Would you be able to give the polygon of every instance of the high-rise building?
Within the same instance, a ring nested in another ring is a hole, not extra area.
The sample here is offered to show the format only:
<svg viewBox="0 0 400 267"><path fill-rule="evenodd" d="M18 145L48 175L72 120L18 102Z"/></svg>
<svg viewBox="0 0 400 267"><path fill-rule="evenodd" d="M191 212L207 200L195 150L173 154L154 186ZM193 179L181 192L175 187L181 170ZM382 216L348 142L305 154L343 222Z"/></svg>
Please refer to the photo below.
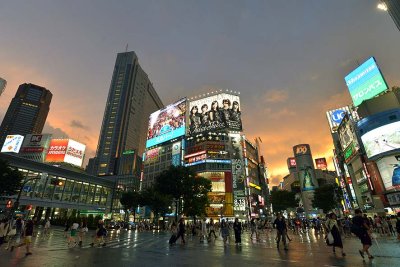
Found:
<svg viewBox="0 0 400 267"><path fill-rule="evenodd" d="M12 134L18 134L22 135L33 134L40 134L42 131L50 108L50 104L52 97L52 93L45 88L37 85L25 83L19 86L15 96L12 100L0 127L0 143L3 143L7 135Z"/></svg>
<svg viewBox="0 0 400 267"><path fill-rule="evenodd" d="M125 151L132 150L136 151L138 155L142 155L145 149L148 121L149 115L164 106L148 77L139 64L137 55L133 51L128 52L118 53L113 73L104 115L95 159L91 161L91 169L95 170L95 174L103 176L116 174L118 169L118 160Z"/></svg>
<svg viewBox="0 0 400 267"><path fill-rule="evenodd" d="M398 0L382 0L385 4L387 8L388 13L389 13L397 27L400 31L400 1Z"/></svg>
<svg viewBox="0 0 400 267"><path fill-rule="evenodd" d="M6 80L5 80L0 77L0 95L3 93L5 88L7 84Z"/></svg>

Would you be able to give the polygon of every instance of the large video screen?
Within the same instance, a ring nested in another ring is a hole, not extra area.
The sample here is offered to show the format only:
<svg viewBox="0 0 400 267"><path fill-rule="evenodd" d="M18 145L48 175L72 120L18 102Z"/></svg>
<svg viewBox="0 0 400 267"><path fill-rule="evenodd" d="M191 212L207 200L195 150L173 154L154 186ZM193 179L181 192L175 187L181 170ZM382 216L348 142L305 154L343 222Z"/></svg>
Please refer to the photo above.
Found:
<svg viewBox="0 0 400 267"><path fill-rule="evenodd" d="M197 100L191 101L189 107L189 127L188 131L189 135L194 135L206 132L218 131L228 129L226 130L240 131L242 130L241 111L239 96L223 93Z"/></svg>
<svg viewBox="0 0 400 267"><path fill-rule="evenodd" d="M370 99L384 91L388 89L388 87L374 57L371 57L357 68L345 77L345 81L348 88L354 104L356 106L360 105L364 100Z"/></svg>
<svg viewBox="0 0 400 267"><path fill-rule="evenodd" d="M393 150L400 149L400 121L392 123L377 128L368 132L361 136L362 142L363 142L366 153L369 158L373 157L382 153L388 152Z"/></svg>
<svg viewBox="0 0 400 267"><path fill-rule="evenodd" d="M173 139L185 135L185 125L186 103L186 99L182 99L177 102L166 107L151 114L149 120L147 141L146 144L146 148L151 147L156 145Z"/></svg>
<svg viewBox="0 0 400 267"><path fill-rule="evenodd" d="M386 190L392 190L390 189L400 188L400 156L389 156L376 161L377 166L381 175L384 186Z"/></svg>

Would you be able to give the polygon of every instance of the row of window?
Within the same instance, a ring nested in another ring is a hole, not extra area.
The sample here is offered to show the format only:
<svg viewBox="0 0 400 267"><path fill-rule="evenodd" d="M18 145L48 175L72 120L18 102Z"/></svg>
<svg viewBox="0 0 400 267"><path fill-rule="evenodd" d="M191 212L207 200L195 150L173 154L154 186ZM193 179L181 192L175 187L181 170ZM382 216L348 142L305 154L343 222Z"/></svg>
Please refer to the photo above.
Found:
<svg viewBox="0 0 400 267"><path fill-rule="evenodd" d="M21 195L27 197L44 199L56 201L61 201L106 206L111 198L111 188L105 187L103 186L65 178L52 175L48 175L38 172L21 169L18 169L25 174L25 179L36 179L26 183L26 184ZM62 181L62 186L54 185L56 180Z"/></svg>

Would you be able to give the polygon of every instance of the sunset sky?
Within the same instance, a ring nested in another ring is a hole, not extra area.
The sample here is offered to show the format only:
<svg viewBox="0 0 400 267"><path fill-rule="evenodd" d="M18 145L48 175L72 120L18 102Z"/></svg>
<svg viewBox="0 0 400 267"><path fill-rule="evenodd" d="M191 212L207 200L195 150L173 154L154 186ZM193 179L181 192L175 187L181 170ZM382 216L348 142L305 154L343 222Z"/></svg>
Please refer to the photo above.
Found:
<svg viewBox="0 0 400 267"><path fill-rule="evenodd" d="M272 183L276 184L287 173L286 160L292 153L292 146L301 143L310 143L314 158L326 156L331 163L333 147L325 112L350 103L350 97L343 79L359 63L374 55L389 85L400 85L400 33L388 14L376 8L377 0L323 0L291 1L287 0L241 1L160 1L91 1L87 0L59 1L0 1L0 76L9 82L0 100L0 119L2 119L20 83L36 83L51 90L53 98L44 132L54 133L56 137L68 136L88 145L87 158L94 156L115 60L116 53L125 51L126 44L137 53L141 65L148 74L165 105L185 96L191 97L218 89L228 89L241 92L242 111L245 135L252 140L259 136L262 140L262 150L268 165Z"/></svg>

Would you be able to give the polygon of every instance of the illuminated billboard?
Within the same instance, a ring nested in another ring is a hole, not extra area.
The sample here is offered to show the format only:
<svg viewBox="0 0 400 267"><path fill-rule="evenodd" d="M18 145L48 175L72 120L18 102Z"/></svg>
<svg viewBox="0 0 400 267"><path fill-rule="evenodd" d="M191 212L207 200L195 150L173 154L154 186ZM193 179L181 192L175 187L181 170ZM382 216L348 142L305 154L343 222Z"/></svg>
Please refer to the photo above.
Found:
<svg viewBox="0 0 400 267"><path fill-rule="evenodd" d="M337 129L339 126L342 120L346 114L350 114L351 113L349 107L346 106L344 107L333 110L327 111L326 114L330 128L332 133L337 131Z"/></svg>
<svg viewBox="0 0 400 267"><path fill-rule="evenodd" d="M380 154L398 149L400 149L400 121L399 121L381 126L370 131L361 136L362 142L364 146L367 156L370 158Z"/></svg>
<svg viewBox="0 0 400 267"><path fill-rule="evenodd" d="M85 145L70 139L51 139L49 147L46 157L46 162L63 162L67 163L81 167L83 162L86 147Z"/></svg>
<svg viewBox="0 0 400 267"><path fill-rule="evenodd" d="M146 164L151 163L157 162L159 160L160 148L159 147L152 149L148 150L145 152L145 156L144 160Z"/></svg>
<svg viewBox="0 0 400 267"><path fill-rule="evenodd" d="M2 152L9 153L7 152L15 153L19 153L21 147L24 139L24 136L20 135L7 135L4 143L2 147L1 152Z"/></svg>
<svg viewBox="0 0 400 267"><path fill-rule="evenodd" d="M149 120L147 140L146 144L146 148L151 147L156 145L173 139L181 136L185 135L185 126L186 104L186 99L182 99L177 102L173 104L169 105L165 108L157 111L151 114Z"/></svg>
<svg viewBox="0 0 400 267"><path fill-rule="evenodd" d="M241 131L242 129L241 113L240 100L239 96L222 93L217 95L212 96L197 100L191 101L189 105L189 127L188 131L189 135L194 135L207 132L226 130Z"/></svg>
<svg viewBox="0 0 400 267"><path fill-rule="evenodd" d="M354 104L356 106L360 105L364 100L370 99L388 89L388 87L374 57L371 57L345 77L345 81L348 88Z"/></svg>
<svg viewBox="0 0 400 267"><path fill-rule="evenodd" d="M377 166L381 175L384 186L386 190L390 190L395 189L395 188L400 189L400 156L389 156L376 161Z"/></svg>
<svg viewBox="0 0 400 267"><path fill-rule="evenodd" d="M323 170L327 169L328 165L327 167L327 163L326 158L317 158L316 160L315 158L316 168L319 169Z"/></svg>
<svg viewBox="0 0 400 267"><path fill-rule="evenodd" d="M359 147L359 142L358 144L357 136L355 130L355 125L354 125L352 120L350 119L348 114L346 114L342 120L337 132L338 132L339 139L342 150L344 150L351 144L353 144L355 149L358 151Z"/></svg>

